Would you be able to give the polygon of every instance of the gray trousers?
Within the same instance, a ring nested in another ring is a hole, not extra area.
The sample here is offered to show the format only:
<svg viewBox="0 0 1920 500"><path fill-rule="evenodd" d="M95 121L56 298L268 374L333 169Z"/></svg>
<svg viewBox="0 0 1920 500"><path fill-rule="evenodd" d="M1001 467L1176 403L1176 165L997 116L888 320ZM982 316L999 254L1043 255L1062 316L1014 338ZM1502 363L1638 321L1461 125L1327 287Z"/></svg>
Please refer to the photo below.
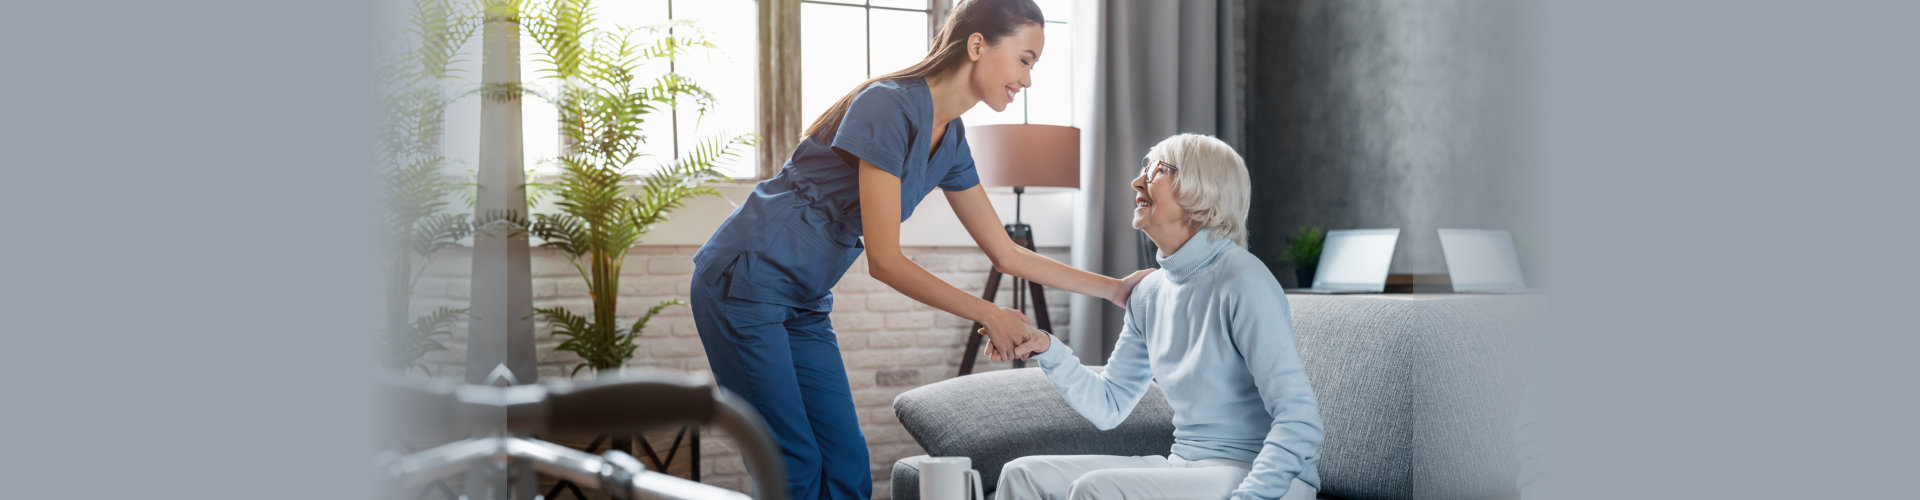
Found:
<svg viewBox="0 0 1920 500"><path fill-rule="evenodd" d="M1249 472L1251 464L1229 460L1188 461L1176 456L1148 456L1057 455L1022 457L1003 466L995 494L996 500L1181 499L1200 499L1215 500L1227 498ZM1282 500L1305 500L1314 498L1317 493L1315 489L1296 478Z"/></svg>

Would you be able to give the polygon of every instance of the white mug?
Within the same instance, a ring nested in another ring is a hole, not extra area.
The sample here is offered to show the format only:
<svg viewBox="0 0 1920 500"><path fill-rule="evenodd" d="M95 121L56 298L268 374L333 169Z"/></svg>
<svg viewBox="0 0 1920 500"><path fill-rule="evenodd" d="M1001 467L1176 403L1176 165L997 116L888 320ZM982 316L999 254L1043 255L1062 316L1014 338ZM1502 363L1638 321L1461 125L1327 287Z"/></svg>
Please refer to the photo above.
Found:
<svg viewBox="0 0 1920 500"><path fill-rule="evenodd" d="M971 468L971 460L967 457L930 457L921 460L919 480L920 496L921 500L966 500L968 488L967 478L971 479L971 496L973 500L984 500L984 493L979 472Z"/></svg>

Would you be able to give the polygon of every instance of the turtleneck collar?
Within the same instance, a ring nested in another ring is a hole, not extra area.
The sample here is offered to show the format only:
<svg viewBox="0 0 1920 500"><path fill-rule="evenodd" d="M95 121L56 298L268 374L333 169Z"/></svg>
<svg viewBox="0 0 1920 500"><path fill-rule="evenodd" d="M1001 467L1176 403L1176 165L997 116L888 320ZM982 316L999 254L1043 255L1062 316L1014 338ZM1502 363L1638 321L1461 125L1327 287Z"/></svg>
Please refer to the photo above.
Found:
<svg viewBox="0 0 1920 500"><path fill-rule="evenodd" d="M1233 244L1231 240L1223 239L1216 239L1210 230L1203 228L1198 231L1171 256L1156 256L1166 277L1176 283L1182 282L1195 275L1214 261L1216 257Z"/></svg>

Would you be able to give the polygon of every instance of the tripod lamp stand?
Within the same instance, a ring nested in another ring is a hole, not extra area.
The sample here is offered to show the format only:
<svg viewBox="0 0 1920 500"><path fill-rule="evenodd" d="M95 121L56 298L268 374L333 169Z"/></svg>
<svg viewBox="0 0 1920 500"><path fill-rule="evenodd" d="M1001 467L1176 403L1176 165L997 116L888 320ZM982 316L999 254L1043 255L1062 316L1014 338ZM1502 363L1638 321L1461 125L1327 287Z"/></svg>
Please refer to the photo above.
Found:
<svg viewBox="0 0 1920 500"><path fill-rule="evenodd" d="M1030 189L1039 192L1078 189L1080 176L1079 129L1066 126L1016 124L968 126L966 132L982 185L991 188L1011 188L1016 198L1015 222L1003 226L1014 243L1030 250L1036 250L1032 227L1021 219L1022 197ZM1032 309L1029 315L1039 329L1051 332L1050 314L1041 285L1015 276L1012 285L1012 308L1026 313L1030 302ZM959 375L971 374L981 348L982 336L976 333L983 325L975 323L964 333L969 339L959 367ZM1003 274L996 269L991 269L982 298L990 302L995 300ZM1014 367L1023 366L1023 362L1015 360Z"/></svg>

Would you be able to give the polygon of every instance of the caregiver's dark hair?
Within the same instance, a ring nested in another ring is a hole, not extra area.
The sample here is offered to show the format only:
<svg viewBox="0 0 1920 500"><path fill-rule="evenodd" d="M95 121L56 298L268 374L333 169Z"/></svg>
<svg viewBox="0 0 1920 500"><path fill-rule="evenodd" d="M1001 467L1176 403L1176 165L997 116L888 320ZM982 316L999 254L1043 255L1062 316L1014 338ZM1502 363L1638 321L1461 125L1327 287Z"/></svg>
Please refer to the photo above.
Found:
<svg viewBox="0 0 1920 500"><path fill-rule="evenodd" d="M858 93L879 80L933 76L949 70L966 60L968 40L973 33L980 33L990 46L1027 24L1044 25L1044 18L1041 10L1033 0L966 0L955 6L950 12L948 20L934 39L932 48L923 60L905 69L877 77L862 83L836 102L805 130L805 135L810 136L824 129L823 142L830 143L851 102Z"/></svg>

